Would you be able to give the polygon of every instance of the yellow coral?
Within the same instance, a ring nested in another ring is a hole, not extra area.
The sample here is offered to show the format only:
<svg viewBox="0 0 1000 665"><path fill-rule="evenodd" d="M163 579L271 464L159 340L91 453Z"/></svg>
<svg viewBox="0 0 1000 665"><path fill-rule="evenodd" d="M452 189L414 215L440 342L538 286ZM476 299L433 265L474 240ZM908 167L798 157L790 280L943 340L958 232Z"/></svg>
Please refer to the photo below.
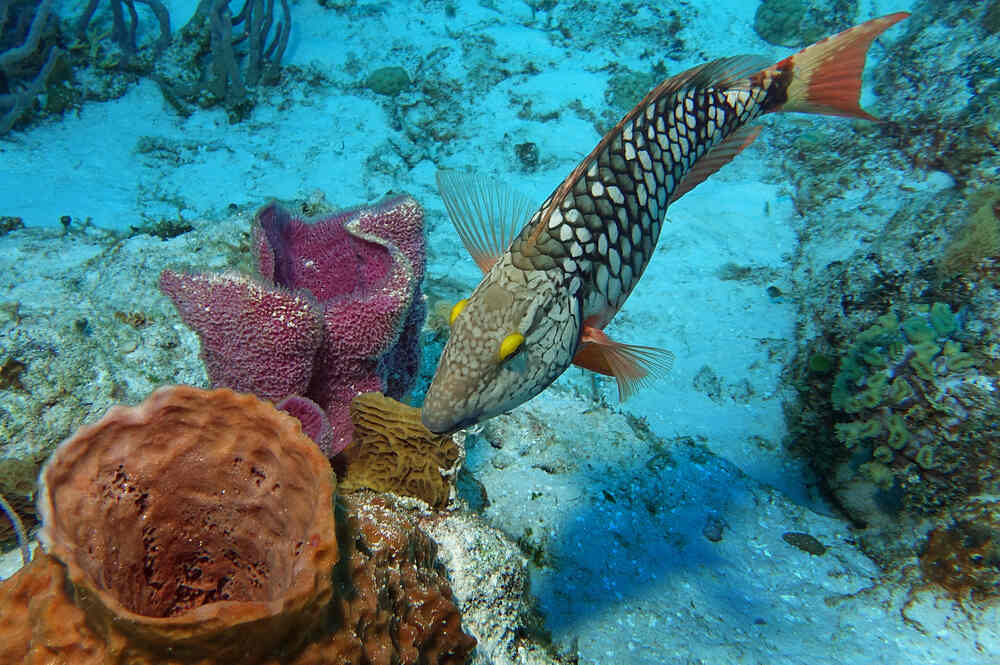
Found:
<svg viewBox="0 0 1000 665"><path fill-rule="evenodd" d="M437 508L443 507L449 499L452 485L463 457L463 451L451 437L434 434L424 427L420 418L420 411L376 392L356 396L351 404L351 416L354 429L354 440L340 456L346 469L338 487L344 492L364 488L417 498Z"/></svg>
<svg viewBox="0 0 1000 665"><path fill-rule="evenodd" d="M970 208L972 212L965 224L945 251L938 264L939 274L943 280L966 272L986 257L995 256L1000 252L1000 187L986 187L976 192L970 199Z"/></svg>

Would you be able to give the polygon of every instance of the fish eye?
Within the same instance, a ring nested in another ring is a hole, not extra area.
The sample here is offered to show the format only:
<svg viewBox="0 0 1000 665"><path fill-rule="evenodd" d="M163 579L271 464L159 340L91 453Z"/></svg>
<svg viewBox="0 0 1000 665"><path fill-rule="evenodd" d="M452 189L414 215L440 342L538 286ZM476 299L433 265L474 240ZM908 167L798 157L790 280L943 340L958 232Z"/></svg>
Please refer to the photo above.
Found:
<svg viewBox="0 0 1000 665"><path fill-rule="evenodd" d="M521 346L526 338L520 333L512 333L504 338L499 346L498 357L501 362L513 355Z"/></svg>
<svg viewBox="0 0 1000 665"><path fill-rule="evenodd" d="M449 317L449 325L453 325L455 320L465 307L469 301L466 299L462 299L455 303L455 305L451 309Z"/></svg>

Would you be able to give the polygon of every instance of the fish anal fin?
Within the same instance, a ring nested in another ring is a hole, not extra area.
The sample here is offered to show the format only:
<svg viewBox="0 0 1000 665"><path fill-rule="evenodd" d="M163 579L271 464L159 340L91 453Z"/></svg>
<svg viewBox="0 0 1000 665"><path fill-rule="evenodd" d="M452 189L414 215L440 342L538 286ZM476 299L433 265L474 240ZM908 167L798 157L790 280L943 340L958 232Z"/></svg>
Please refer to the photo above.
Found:
<svg viewBox="0 0 1000 665"><path fill-rule="evenodd" d="M573 364L585 369L608 376L612 376L617 380L620 401L624 401L648 380L657 378L670 370L674 361L674 355L669 351L652 347L623 344L612 340L600 329L585 325L581 334L581 344L574 357Z"/></svg>
<svg viewBox="0 0 1000 665"><path fill-rule="evenodd" d="M792 72L787 89L787 100L774 111L791 111L855 117L873 120L878 120L860 108L859 103L863 73L867 53L873 40L890 27L909 16L907 12L899 12L868 21L825 39L810 46L778 63L773 69L783 73Z"/></svg>
<svg viewBox="0 0 1000 665"><path fill-rule="evenodd" d="M710 150L694 164L677 185L669 200L671 204L720 169L754 141L762 130L762 126L748 126L735 131Z"/></svg>
<svg viewBox="0 0 1000 665"><path fill-rule="evenodd" d="M488 177L455 171L438 171L437 184L447 211L464 246L483 272L487 272L509 247L515 236L527 221L535 206L529 199L498 181Z"/></svg>

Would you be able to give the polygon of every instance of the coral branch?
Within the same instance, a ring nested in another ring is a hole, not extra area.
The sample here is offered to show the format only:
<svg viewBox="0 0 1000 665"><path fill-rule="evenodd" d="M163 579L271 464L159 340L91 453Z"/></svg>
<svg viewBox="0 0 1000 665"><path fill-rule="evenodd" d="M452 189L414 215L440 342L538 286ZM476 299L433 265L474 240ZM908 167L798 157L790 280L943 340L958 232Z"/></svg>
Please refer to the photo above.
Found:
<svg viewBox="0 0 1000 665"><path fill-rule="evenodd" d="M47 80L55 66L57 59L63 54L60 49L53 47L49 52L45 63L39 73L31 82L26 89L19 93L11 93L0 96L0 111L5 111L0 118L0 136L9 131L31 105L46 84Z"/></svg>
<svg viewBox="0 0 1000 665"><path fill-rule="evenodd" d="M232 108L246 97L246 92L235 53L232 32L233 21L228 5L228 0L215 0L209 14L211 29L211 45L213 56L212 70L214 75L209 84L209 88L217 98L221 99L227 108Z"/></svg>
<svg viewBox="0 0 1000 665"><path fill-rule="evenodd" d="M124 55L121 64L126 65L132 63L138 52L138 36L139 18L134 3L139 2L148 6L157 19L160 35L153 44L154 56L160 55L171 42L171 35L169 13L164 4L159 0L109 0L112 17L112 38ZM90 0L76 23L76 38L83 43L87 38L87 29L101 0ZM127 8L128 19L126 22L125 13Z"/></svg>
<svg viewBox="0 0 1000 665"><path fill-rule="evenodd" d="M246 0L234 17L229 0L201 0L194 15L181 30L182 37L168 56L165 66L158 67L159 74L156 78L166 98L183 113L187 113L189 104L221 103L230 113L233 121L242 119L253 105L253 91L259 84L269 84L276 81L290 32L291 14L287 0L281 0L280 20L276 20L273 0ZM194 43L202 43L206 39L210 45L211 57L206 59L185 46Z"/></svg>
<svg viewBox="0 0 1000 665"><path fill-rule="evenodd" d="M171 34L169 13L165 6L158 0L136 0L139 2L148 6L156 17L159 24L160 36L154 44L154 51L158 54L167 48L171 41Z"/></svg>
<svg viewBox="0 0 1000 665"><path fill-rule="evenodd" d="M12 48L0 54L0 69L8 69L15 64L25 59L33 54L37 48L43 30L50 11L51 0L43 0L39 6L34 19L32 20L30 29L25 41L21 46ZM6 18L9 2L4 2L4 18Z"/></svg>
<svg viewBox="0 0 1000 665"><path fill-rule="evenodd" d="M37 96L43 89L62 51L53 45L49 50L43 66L33 78L26 82L20 82L24 89L0 95L0 136L9 131L31 106ZM13 83L16 79L13 70L31 58L37 51L50 14L50 0L42 0L32 19L23 43L0 53L0 73ZM4 27L9 17L11 4L10 0L4 0L1 13L0 28ZM16 8L12 20L19 21Z"/></svg>

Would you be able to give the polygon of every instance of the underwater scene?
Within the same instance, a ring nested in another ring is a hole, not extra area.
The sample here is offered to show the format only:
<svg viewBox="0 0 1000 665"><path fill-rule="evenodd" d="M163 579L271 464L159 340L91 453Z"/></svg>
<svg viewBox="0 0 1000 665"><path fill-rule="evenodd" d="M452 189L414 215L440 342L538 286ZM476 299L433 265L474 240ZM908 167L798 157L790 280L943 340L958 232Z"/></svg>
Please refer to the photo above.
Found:
<svg viewBox="0 0 1000 665"><path fill-rule="evenodd" d="M615 2L581 0L0 0L0 663L433 665L1000 664L1000 0L802 0Z"/></svg>

